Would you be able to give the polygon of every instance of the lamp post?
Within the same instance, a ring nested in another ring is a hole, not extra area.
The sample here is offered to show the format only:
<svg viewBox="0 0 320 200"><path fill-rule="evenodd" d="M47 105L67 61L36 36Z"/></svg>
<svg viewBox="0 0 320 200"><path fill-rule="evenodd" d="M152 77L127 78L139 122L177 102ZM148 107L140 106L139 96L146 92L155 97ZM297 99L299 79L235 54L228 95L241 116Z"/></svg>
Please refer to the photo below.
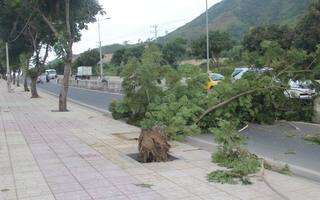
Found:
<svg viewBox="0 0 320 200"><path fill-rule="evenodd" d="M102 20L99 20L99 17L98 20L98 25L99 39L99 43L100 57L100 78L102 79L103 74L103 70L102 55L101 45L100 30L100 21L107 20L108 19L112 19L109 17L106 18Z"/></svg>
<svg viewBox="0 0 320 200"><path fill-rule="evenodd" d="M209 30L208 23L208 4L207 0L206 1L206 29L207 45L207 73L209 73L209 32L208 28Z"/></svg>

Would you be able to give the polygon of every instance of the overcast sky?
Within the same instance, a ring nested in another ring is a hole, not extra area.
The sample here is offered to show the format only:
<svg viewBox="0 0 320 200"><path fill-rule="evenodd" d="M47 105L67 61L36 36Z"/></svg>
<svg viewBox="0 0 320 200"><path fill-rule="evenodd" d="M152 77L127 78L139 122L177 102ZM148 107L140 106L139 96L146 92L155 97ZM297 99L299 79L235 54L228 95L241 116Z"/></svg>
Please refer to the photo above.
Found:
<svg viewBox="0 0 320 200"><path fill-rule="evenodd" d="M123 44L124 41L130 41L130 44L136 44L140 38L144 42L146 39L155 37L154 33L155 29L151 26L157 25L158 37L165 35L166 31L171 32L191 21L206 11L206 0L99 0L107 14L103 16L99 16L100 22L100 35L102 46L108 45L116 43ZM82 31L82 37L80 42L74 44L73 50L74 54L79 54L89 49L93 49L99 47L99 35L98 22L89 25L89 31ZM208 4L208 9L215 4L222 0L207 0ZM106 19L108 17L111 19Z"/></svg>

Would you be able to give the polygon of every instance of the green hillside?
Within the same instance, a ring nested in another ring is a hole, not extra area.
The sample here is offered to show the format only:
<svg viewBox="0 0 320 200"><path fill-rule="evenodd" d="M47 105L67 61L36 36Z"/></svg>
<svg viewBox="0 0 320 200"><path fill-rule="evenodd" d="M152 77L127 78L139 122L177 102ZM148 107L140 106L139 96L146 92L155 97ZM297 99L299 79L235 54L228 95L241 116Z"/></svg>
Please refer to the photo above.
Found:
<svg viewBox="0 0 320 200"><path fill-rule="evenodd" d="M306 11L309 5L312 0L222 0L221 2L216 4L209 9L208 8L209 30L216 30L227 31L233 39L240 40L243 34L249 33L250 27L260 25L264 25L272 23L286 24L291 25L295 24ZM206 14L205 12L190 22L165 36L157 38L159 42L166 42L172 39L180 36L190 39L194 39L206 33Z"/></svg>

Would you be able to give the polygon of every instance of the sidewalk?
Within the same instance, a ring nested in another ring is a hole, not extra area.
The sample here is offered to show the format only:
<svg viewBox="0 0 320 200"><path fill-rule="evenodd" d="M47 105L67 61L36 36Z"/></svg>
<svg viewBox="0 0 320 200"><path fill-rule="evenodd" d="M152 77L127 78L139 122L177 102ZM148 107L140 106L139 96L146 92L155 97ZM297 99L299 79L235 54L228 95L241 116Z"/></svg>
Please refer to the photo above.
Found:
<svg viewBox="0 0 320 200"><path fill-rule="evenodd" d="M125 154L136 153L138 142L133 139L139 137L140 129L112 119L99 113L69 102L68 107L69 112L56 112L58 105L58 98L37 90L42 98L30 99L30 92L23 92L23 87L15 88L14 93L7 93L6 82L0 78L0 154L1 158L0 167L0 200L18 200L89 199L185 199L258 200L279 200L284 199L266 185L259 177L251 178L254 184L249 186L209 183L206 179L207 174L220 168L215 164L211 162L211 152L205 151L192 146L176 142L170 142L172 147L170 153L180 159L171 162L139 164ZM265 178L275 190L292 200L311 199L320 199L320 183L308 181L283 175L269 171L265 171ZM151 188L143 187L149 184Z"/></svg>

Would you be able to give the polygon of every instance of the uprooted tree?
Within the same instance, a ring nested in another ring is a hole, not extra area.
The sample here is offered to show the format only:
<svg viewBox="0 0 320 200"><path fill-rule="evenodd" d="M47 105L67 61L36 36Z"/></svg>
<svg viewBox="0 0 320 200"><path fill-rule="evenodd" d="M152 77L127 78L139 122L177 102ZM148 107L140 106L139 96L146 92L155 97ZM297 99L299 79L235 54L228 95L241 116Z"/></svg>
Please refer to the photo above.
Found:
<svg viewBox="0 0 320 200"><path fill-rule="evenodd" d="M139 139L139 144L138 148L139 152L140 160L142 163L151 162L162 162L169 161L168 155L170 148L170 146L167 141L168 140L166 135L163 130L163 127L159 126L153 126L151 129L143 128L140 134Z"/></svg>
<svg viewBox="0 0 320 200"><path fill-rule="evenodd" d="M247 50L242 56L243 60L252 68L259 69L267 69L260 73L249 72L233 84L227 80L220 82L208 95L203 89L209 75L199 73L199 69L191 65L181 65L175 70L170 66L161 64L161 52L154 44L146 48L141 58L131 58L120 75L124 78L123 85L126 94L120 102L112 102L109 109L114 118L128 117L128 122L142 127L141 138L146 138L153 135L151 127L162 126L165 134L171 140L181 140L186 136L193 136L205 132L215 133L215 140L219 145L218 151L212 154L212 161L231 170L213 172L207 176L209 181L235 184L239 178L244 184L250 184L249 174L257 173L259 165L263 181L263 168L269 166L264 161L244 148L245 138L241 137L236 130L246 126L249 122L271 124L280 119L310 121L315 112L313 107L314 97L309 99L293 98L286 97L284 93L289 87L289 80L311 81L311 85L316 91L320 91L319 83L314 80L320 74L320 45L315 45L316 51L306 51L292 47L283 48L278 42L274 41L263 40L258 48L260 52ZM166 140L166 137L159 137L158 140ZM139 149L143 149L144 144L140 143ZM311 11L315 8L319 8L319 6L311 6ZM157 160L154 153L151 160ZM318 5L320 1L314 1ZM182 77L187 78L183 82ZM148 149L154 149L152 145ZM295 43L292 38L291 44ZM154 146L158 142L153 142Z"/></svg>
<svg viewBox="0 0 320 200"><path fill-rule="evenodd" d="M169 140L181 140L186 136L193 136L205 131L216 134L216 141L220 146L219 151L213 154L212 160L223 166L233 168L232 174L227 182L232 183L234 179L242 177L257 171L259 164L259 159L240 145L246 141L236 132L237 128L242 127L251 122L271 124L278 119L299 120L310 120L314 113L312 99L286 98L283 91L288 88L289 79L314 81L314 74L318 61L320 51L309 54L295 49L283 50L277 42L265 41L261 44L266 50L263 56L248 52L243 56L246 60L255 61L253 67L258 68L266 65L273 70L266 70L262 74L248 73L234 84L224 80L208 94L202 90L206 82L207 74L199 74L198 69L190 65L180 66L175 71L169 66L161 66L161 52L153 45L147 48L140 59L134 58L129 61L121 74L124 79L123 84L126 94L121 102L114 102L109 106L114 118L128 117L128 122L150 130L153 126L166 125L163 129ZM187 77L185 84L181 81L183 77ZM319 87L315 82L314 86ZM165 90L162 88L170 88ZM305 106L301 106L303 102Z"/></svg>

